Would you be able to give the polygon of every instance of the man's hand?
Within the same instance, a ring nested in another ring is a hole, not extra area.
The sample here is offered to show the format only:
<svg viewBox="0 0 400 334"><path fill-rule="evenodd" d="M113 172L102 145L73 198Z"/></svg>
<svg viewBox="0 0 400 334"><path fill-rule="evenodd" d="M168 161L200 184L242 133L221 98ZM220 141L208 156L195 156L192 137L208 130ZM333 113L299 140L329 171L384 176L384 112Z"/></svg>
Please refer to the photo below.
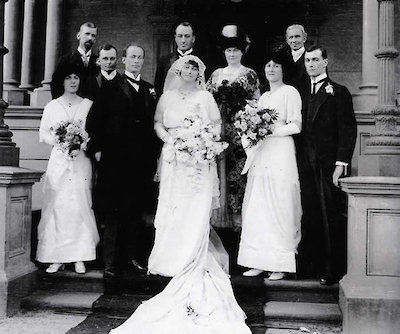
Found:
<svg viewBox="0 0 400 334"><path fill-rule="evenodd" d="M339 187L339 181L338 183L339 178L343 175L344 170L344 166L340 165L336 165L335 169L333 173L332 180L333 180L333 184L337 187Z"/></svg>
<svg viewBox="0 0 400 334"><path fill-rule="evenodd" d="M96 152L94 157L95 157L96 162L99 162L101 158L101 152Z"/></svg>

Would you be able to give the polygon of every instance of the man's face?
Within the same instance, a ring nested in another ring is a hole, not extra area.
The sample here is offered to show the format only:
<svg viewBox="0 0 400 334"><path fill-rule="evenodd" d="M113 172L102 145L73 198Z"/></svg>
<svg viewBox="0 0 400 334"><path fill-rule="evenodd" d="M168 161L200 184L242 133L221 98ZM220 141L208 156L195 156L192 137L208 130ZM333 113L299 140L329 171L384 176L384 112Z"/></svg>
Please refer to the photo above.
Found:
<svg viewBox="0 0 400 334"><path fill-rule="evenodd" d="M319 49L313 51L305 53L305 64L306 70L309 76L313 78L317 77L317 76L326 72L326 68L328 63L328 59L323 59L321 50Z"/></svg>
<svg viewBox="0 0 400 334"><path fill-rule="evenodd" d="M110 73L116 69L117 61L117 53L115 49L111 49L109 50L101 50L99 54L99 58L98 58L97 62L101 69L102 70L108 72L106 73Z"/></svg>
<svg viewBox="0 0 400 334"><path fill-rule="evenodd" d="M83 25L77 35L77 39L79 40L79 46L83 49L87 51L89 51L95 43L97 34L97 28L92 28L84 26Z"/></svg>
<svg viewBox="0 0 400 334"><path fill-rule="evenodd" d="M195 40L195 36L193 35L193 31L191 27L187 26L180 25L176 28L175 35L175 41L178 49L184 52L192 48Z"/></svg>
<svg viewBox="0 0 400 334"><path fill-rule="evenodd" d="M131 46L127 49L126 53L126 57L122 57L122 61L125 65L125 70L137 76L140 72L144 62L144 52L142 48L135 46Z"/></svg>
<svg viewBox="0 0 400 334"><path fill-rule="evenodd" d="M297 50L303 47L306 40L306 37L303 35L302 31L298 28L292 28L294 29L290 29L287 33L286 39L287 43L293 51Z"/></svg>

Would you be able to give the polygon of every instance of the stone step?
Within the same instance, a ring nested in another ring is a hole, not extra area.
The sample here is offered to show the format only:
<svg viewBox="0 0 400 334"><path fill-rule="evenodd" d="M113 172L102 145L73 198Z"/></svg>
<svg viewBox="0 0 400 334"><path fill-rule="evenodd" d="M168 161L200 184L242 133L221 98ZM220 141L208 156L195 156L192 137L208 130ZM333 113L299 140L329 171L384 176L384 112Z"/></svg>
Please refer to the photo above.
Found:
<svg viewBox="0 0 400 334"><path fill-rule="evenodd" d="M72 291L87 292L93 292L104 293L104 284L103 275L101 270L96 270L88 269L85 274L78 274L73 271L69 270L60 271L56 273L52 274L48 274L43 270L40 271L38 275L40 289L44 290L63 291L67 291L74 292Z"/></svg>
<svg viewBox="0 0 400 334"><path fill-rule="evenodd" d="M21 308L27 310L50 310L75 313L83 313L87 314L91 313L93 304L102 294L97 292L71 292L40 290L38 290L21 301Z"/></svg>
<svg viewBox="0 0 400 334"><path fill-rule="evenodd" d="M298 329L301 327L306 327L312 325L319 325L319 324L332 326L332 328L340 328L342 319L342 315L340 310L338 304L322 303L287 302L277 301L272 301L266 303L264 307L264 315L265 319L264 323L267 328L277 328Z"/></svg>

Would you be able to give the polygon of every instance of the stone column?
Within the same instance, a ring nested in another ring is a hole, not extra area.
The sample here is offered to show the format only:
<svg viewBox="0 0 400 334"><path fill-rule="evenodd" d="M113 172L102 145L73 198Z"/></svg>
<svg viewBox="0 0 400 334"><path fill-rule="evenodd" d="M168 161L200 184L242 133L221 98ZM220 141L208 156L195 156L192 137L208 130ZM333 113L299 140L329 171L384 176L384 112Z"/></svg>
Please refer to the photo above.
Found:
<svg viewBox="0 0 400 334"><path fill-rule="evenodd" d="M62 46L62 38L61 34L62 26L63 0L48 0L47 11L46 36L45 65L44 79L42 82L42 87L35 89L31 96L31 106L45 106L51 99L50 84L52 80L52 75L56 67L58 59L59 58Z"/></svg>
<svg viewBox="0 0 400 334"><path fill-rule="evenodd" d="M21 66L22 38L23 8L23 0L12 0L14 1L9 1L5 4L4 37L4 42L10 52L4 57L4 87L3 98L11 105L23 105L27 96L26 91L17 87L19 86L21 71L20 64Z"/></svg>
<svg viewBox="0 0 400 334"><path fill-rule="evenodd" d="M355 109L358 111L370 111L370 105L377 105L378 63L374 54L378 48L378 2L375 0L363 0L363 18L362 41L362 82L360 86L360 92L354 96Z"/></svg>
<svg viewBox="0 0 400 334"><path fill-rule="evenodd" d="M35 71L34 57L35 55L34 48L35 50L35 43L34 39L35 33L35 15L37 4L37 0L25 0L24 11L23 36L22 60L21 65L21 82L19 87L26 89L31 89L35 87L34 83Z"/></svg>
<svg viewBox="0 0 400 334"><path fill-rule="evenodd" d="M378 59L379 76L378 97L378 106L371 110L375 120L375 129L366 143L365 155L360 158L360 162L359 175L400 176L400 137L400 133L397 129L397 124L400 114L400 110L395 104L395 59L399 53L394 46L394 5L393 0L377 0L379 4L379 47L375 55Z"/></svg>
<svg viewBox="0 0 400 334"><path fill-rule="evenodd" d="M372 334L392 334L400 329L400 263L399 259L400 249L400 177L352 177L341 180L342 189L348 194L348 212L347 273L339 284L339 302L343 317L343 334L365 333Z"/></svg>
<svg viewBox="0 0 400 334"><path fill-rule="evenodd" d="M12 133L8 130L8 126L4 122L4 117L5 111L8 105L2 98L3 94L3 56L9 52L7 48L3 46L4 38L4 25L0 23L0 165L7 166L19 166L19 149L15 147L17 146L11 141ZM4 8L6 0L0 0L0 22L4 22Z"/></svg>

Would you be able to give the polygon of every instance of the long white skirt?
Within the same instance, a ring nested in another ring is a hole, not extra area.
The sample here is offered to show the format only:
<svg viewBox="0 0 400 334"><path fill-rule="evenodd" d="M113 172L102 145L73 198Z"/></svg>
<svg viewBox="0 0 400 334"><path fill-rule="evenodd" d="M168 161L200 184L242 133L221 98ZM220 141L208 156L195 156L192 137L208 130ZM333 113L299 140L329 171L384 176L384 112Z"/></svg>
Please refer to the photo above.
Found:
<svg viewBox="0 0 400 334"><path fill-rule="evenodd" d="M45 263L64 263L95 260L96 256L96 248L99 238L92 206L91 192L92 172L90 161L83 152L73 161L66 160L63 153L57 149L53 147L46 172L43 190L44 194L41 220L38 227L38 246L36 260Z"/></svg>
<svg viewBox="0 0 400 334"><path fill-rule="evenodd" d="M149 262L149 271L167 276L174 276L170 282L162 292L141 305L125 323L110 332L115 334L252 334L245 322L246 316L235 299L228 275L223 269L227 259L222 253L222 247L212 230L210 243L210 215L216 178L216 164L196 170L163 161L161 169L161 178L159 202L156 217L156 235L155 244Z"/></svg>
<svg viewBox="0 0 400 334"><path fill-rule="evenodd" d="M301 217L302 213L299 182L294 143L292 137L268 137L260 146L249 170L242 212L242 230L238 256L238 264L247 267L276 272L296 272L295 256L301 236Z"/></svg>

